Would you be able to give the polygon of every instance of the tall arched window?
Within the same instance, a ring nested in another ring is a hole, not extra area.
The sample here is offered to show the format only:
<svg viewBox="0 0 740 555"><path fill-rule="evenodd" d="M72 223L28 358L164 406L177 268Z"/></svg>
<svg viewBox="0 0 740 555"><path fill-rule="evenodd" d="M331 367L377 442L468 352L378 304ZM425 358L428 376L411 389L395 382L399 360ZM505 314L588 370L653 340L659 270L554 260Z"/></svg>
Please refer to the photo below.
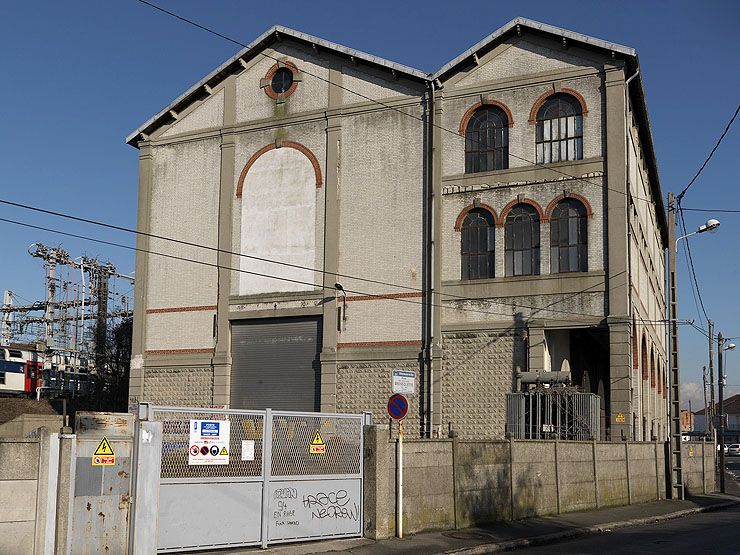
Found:
<svg viewBox="0 0 740 555"><path fill-rule="evenodd" d="M526 204L518 204L512 208L506 219L505 228L505 250L506 276L535 275L540 274L540 221L538 212L533 206Z"/></svg>
<svg viewBox="0 0 740 555"><path fill-rule="evenodd" d="M493 216L486 210L477 208L470 211L466 216L461 227L461 276L463 280L490 278L494 277L494 223Z"/></svg>
<svg viewBox="0 0 740 555"><path fill-rule="evenodd" d="M583 158L583 119L581 106L577 99L570 95L563 93L556 93L547 99L537 112L536 121L536 151L537 163L547 163L568 160L579 160Z"/></svg>
<svg viewBox="0 0 740 555"><path fill-rule="evenodd" d="M587 272L587 214L585 205L576 199L568 198L558 203L552 213L550 223L551 245L551 273L580 272Z"/></svg>
<svg viewBox="0 0 740 555"><path fill-rule="evenodd" d="M476 110L468 122L465 131L465 173L475 173L508 168L508 139L509 123L507 115L502 108L492 105L487 105Z"/></svg>

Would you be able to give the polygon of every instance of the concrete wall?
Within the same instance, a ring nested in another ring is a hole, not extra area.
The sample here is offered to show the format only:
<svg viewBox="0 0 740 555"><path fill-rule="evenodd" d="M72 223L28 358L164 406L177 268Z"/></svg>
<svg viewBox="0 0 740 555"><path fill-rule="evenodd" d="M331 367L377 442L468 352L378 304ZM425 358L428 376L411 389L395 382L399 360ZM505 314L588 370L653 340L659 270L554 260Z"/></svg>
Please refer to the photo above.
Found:
<svg viewBox="0 0 740 555"><path fill-rule="evenodd" d="M715 451L713 442L682 442L682 464L684 487L686 495L696 495L714 491L715 487Z"/></svg>
<svg viewBox="0 0 740 555"><path fill-rule="evenodd" d="M69 471L71 444L67 436L60 438L59 434L49 432L46 428L42 428L37 438L0 438L0 526L0 552L16 555L33 554L66 553L64 538L58 543L57 525L69 516L66 501L70 492ZM65 455L60 458L60 446Z"/></svg>
<svg viewBox="0 0 740 555"><path fill-rule="evenodd" d="M556 514L666 499L664 444L657 442L591 442L538 440L466 441L456 439L450 440L418 440L404 442L404 485L403 516L405 534L434 529L461 528L489 522ZM366 535L375 539L395 535L397 445L388 426L379 425L366 428L365 505ZM684 477L687 495L714 492L714 471L711 444L686 444L684 448Z"/></svg>
<svg viewBox="0 0 740 555"><path fill-rule="evenodd" d="M36 505L38 489L38 477L40 448L38 439L4 439L0 440L0 505L3 509L0 513L0 553L34 553L34 540L36 525Z"/></svg>
<svg viewBox="0 0 740 555"><path fill-rule="evenodd" d="M13 438L22 438L27 436L39 428L45 427L51 430L59 430L63 425L63 415L57 415L27 414L23 414L13 419L0 425L0 437Z"/></svg>

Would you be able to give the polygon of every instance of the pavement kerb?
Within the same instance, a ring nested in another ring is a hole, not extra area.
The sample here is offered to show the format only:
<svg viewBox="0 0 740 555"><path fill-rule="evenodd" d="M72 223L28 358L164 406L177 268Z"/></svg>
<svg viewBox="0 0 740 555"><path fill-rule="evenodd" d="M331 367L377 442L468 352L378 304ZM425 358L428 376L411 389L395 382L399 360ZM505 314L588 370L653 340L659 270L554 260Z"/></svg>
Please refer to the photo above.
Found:
<svg viewBox="0 0 740 555"><path fill-rule="evenodd" d="M544 545L561 541L622 528L651 524L680 518L694 514L724 509L740 505L740 499L718 503L707 506L681 510L665 514L600 524L587 527L574 528L558 532L525 538L481 545L475 547L446 551L446 555L479 555L502 552L524 547Z"/></svg>

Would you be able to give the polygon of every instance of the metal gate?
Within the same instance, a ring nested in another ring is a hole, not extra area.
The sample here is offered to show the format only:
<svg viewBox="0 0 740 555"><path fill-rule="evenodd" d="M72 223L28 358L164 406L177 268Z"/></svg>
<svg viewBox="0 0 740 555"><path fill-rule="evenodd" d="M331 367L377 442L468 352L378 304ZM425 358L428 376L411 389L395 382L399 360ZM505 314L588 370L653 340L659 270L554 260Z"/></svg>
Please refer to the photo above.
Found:
<svg viewBox="0 0 740 555"><path fill-rule="evenodd" d="M162 422L162 442L159 499L158 552L168 552L256 545L266 546L272 543L362 536L363 456L363 426L369 415L357 415L276 411L262 411L148 406L139 414L145 414L147 419ZM190 432L194 420L229 422L228 465L189 465Z"/></svg>

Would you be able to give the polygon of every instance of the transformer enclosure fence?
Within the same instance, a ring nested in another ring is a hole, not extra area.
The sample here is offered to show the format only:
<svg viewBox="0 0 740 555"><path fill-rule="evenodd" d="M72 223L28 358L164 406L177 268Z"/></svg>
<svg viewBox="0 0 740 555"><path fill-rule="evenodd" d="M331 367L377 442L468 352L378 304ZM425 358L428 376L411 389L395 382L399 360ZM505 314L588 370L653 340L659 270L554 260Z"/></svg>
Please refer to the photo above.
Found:
<svg viewBox="0 0 740 555"><path fill-rule="evenodd" d="M508 393L506 399L507 411L506 432L516 439L540 439L589 440L600 439L600 399L596 394L578 392L568 387L535 388L528 392Z"/></svg>

